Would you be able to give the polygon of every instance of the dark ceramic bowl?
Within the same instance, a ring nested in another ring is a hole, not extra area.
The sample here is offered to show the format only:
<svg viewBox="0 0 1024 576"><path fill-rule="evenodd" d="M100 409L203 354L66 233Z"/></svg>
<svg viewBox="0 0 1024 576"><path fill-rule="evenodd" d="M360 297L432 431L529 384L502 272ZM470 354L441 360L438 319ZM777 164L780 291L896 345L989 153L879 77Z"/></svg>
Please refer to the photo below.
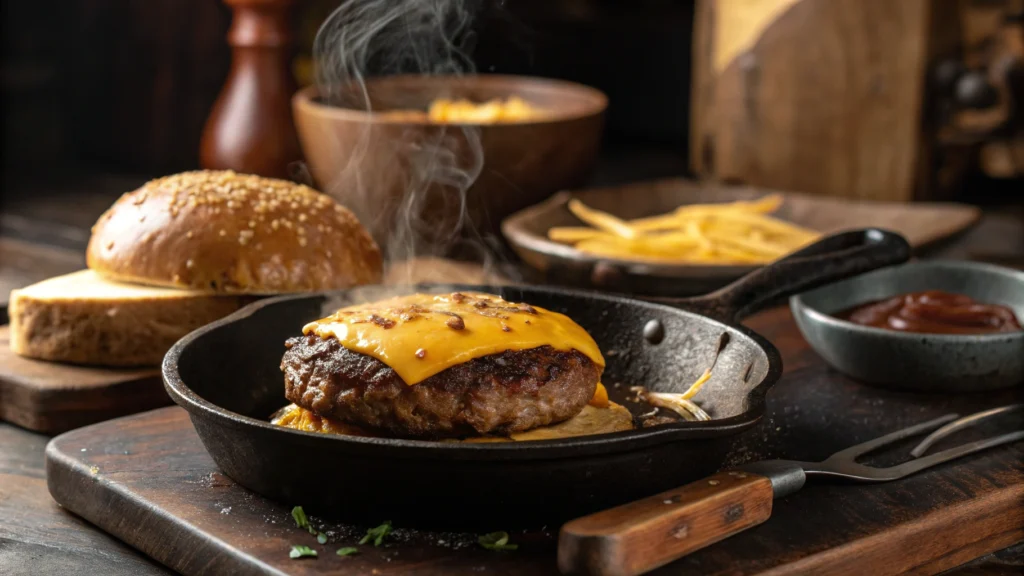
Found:
<svg viewBox="0 0 1024 576"><path fill-rule="evenodd" d="M1024 331L978 335L952 335L905 333L863 326L835 318L833 314L860 304L908 292L938 290L964 294L982 302L1006 305L1012 309L1019 319L1024 319L1024 273L988 264L947 261L920 261L877 271L810 291L791 298L791 308L800 330L812 348L836 369L861 381L904 389L927 391L978 391L996 389L1024 383Z"/></svg>

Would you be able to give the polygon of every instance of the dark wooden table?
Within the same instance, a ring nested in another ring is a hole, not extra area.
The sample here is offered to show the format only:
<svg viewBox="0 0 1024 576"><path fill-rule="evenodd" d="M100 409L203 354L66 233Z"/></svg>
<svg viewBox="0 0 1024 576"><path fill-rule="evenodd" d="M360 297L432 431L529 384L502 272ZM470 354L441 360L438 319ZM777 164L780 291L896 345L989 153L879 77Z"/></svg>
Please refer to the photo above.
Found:
<svg viewBox="0 0 1024 576"><path fill-rule="evenodd" d="M72 514L65 512L52 500L46 488L42 453L49 438L0 422L0 574L7 576L50 574L167 574L166 570ZM0 304L6 303L9 289L83 267L82 253L91 224L117 196L141 182L144 178L97 177L58 191L37 191L6 202L0 218ZM976 228L932 251L929 256L978 259L1024 268L1024 213L1019 206L987 213ZM1024 570L1024 544L1017 545L974 561L950 571L958 576L989 576L1019 574Z"/></svg>
<svg viewBox="0 0 1024 576"><path fill-rule="evenodd" d="M29 432L5 423L0 423L0 574L8 576L63 574L89 574L119 576L168 574L172 573L76 516L66 512L51 498L46 486L43 451L50 437Z"/></svg>

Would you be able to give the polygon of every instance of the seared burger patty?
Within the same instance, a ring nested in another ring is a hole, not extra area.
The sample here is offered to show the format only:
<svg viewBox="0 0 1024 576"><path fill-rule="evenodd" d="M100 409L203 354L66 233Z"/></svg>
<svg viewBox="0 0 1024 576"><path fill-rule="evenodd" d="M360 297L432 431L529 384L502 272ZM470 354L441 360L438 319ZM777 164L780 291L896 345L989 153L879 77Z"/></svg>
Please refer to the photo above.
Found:
<svg viewBox="0 0 1024 576"><path fill-rule="evenodd" d="M375 358L346 349L334 339L312 334L287 340L281 368L285 375L286 399L317 414L402 437L455 437L488 434L507 434L563 421L577 414L593 396L601 371L589 358L577 351L561 352L548 346L522 351L511 351L479 358L449 368L412 386L408 385L388 366Z"/></svg>

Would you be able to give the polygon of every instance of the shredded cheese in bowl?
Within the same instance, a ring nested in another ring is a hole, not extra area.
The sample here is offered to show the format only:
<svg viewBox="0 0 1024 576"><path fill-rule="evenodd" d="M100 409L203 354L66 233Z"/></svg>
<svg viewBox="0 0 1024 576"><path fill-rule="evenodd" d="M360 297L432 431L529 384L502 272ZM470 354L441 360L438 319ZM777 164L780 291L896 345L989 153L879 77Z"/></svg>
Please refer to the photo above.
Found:
<svg viewBox="0 0 1024 576"><path fill-rule="evenodd" d="M477 123L482 124L508 122L522 122L536 119L544 116L544 111L533 106L521 98L513 96L505 100L495 99L479 104L463 99L456 100L442 99L435 100L430 106L428 112L428 117L431 121L439 123Z"/></svg>
<svg viewBox="0 0 1024 576"><path fill-rule="evenodd" d="M511 96L506 99L495 98L479 104L467 99L454 99L440 98L432 101L426 112L418 110L394 110L382 113L388 118L397 121L427 121L439 124L490 124L527 122L545 118L548 114L546 110L536 106L517 96Z"/></svg>

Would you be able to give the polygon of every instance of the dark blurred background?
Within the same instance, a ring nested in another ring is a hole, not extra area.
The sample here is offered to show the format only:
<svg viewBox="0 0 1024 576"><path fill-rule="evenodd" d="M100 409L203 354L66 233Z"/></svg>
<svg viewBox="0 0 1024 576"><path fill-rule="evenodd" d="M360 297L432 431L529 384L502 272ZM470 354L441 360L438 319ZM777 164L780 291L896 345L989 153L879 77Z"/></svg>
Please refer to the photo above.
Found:
<svg viewBox="0 0 1024 576"><path fill-rule="evenodd" d="M219 2L204 0L157 0L141 2L130 0L42 0L33 2L3 1L3 131L5 176L17 181L61 178L82 171L158 173L196 166L199 133L226 76L230 55L224 40L231 12Z"/></svg>
<svg viewBox="0 0 1024 576"><path fill-rule="evenodd" d="M201 130L227 74L231 55L225 40L232 12L218 0L36 0L2 2L3 157L5 186L61 180L85 172L161 174L197 167ZM506 10L481 25L476 57L479 71L530 74L575 80L605 89L614 105L609 109L607 147L649 146L679 159L684 170L688 138L690 45L693 7L690 1L587 2L583 1L520 0L509 2ZM312 39L322 19L338 4L338 0L300 0L294 9L298 52L295 69L301 84Z"/></svg>
<svg viewBox="0 0 1024 576"><path fill-rule="evenodd" d="M124 191L146 178L199 167L199 136L228 72L232 55L225 39L233 12L219 0L3 0L2 21L2 201L7 213L27 198L100 187ZM804 51L821 60L798 63L809 70L790 79L788 89L809 102L822 102L855 90L858 81L882 95L924 82L919 104L889 124L911 125L916 187L911 199L949 199L993 205L1022 204L1022 60L1012 50L1021 29L1018 0L930 0L917 12L887 0L802 0L769 29L753 51L769 69L774 58L783 69ZM722 146L692 154L691 142L707 142L714 131L722 141L737 130L704 108L693 108L695 49L700 49L697 11L712 0L489 0L485 18L476 24L478 40L474 56L479 71L557 77L592 85L608 93L610 103L597 184L692 173L771 187L819 192L788 176L814 172L817 160L779 167L785 177L764 173L728 173ZM853 68L831 84L814 79L834 72L834 62L857 64L858 54L817 54L812 34L835 37L829 26L844 25L863 25L869 36L859 39L857 29L837 40L868 54L867 66L908 61L898 44L901 29L926 29L927 54L914 54L913 75L896 67L873 79ZM293 70L300 86L310 80L309 50L318 27L339 0L297 0L292 11L297 46ZM752 70L732 70L750 59L736 58L737 64L721 73L718 106L751 107L738 87L733 95L729 73L749 81ZM1001 152L994 172L983 167L981 145L996 137L1012 143L1018 157ZM757 153L772 153L774 137L765 131ZM860 96L854 93L840 111L860 112ZM814 136L822 122L810 116L801 130ZM967 118L966 129L950 119L964 111L979 113ZM840 120L856 130L863 120L853 114ZM878 139L885 144L890 126L883 122ZM1005 78L1007 86L991 86L993 77ZM835 154L846 155L851 144L843 143ZM991 119L994 106L1001 110L998 120ZM757 77L770 88L771 76ZM8 217L2 227L18 226ZM808 140L811 151L821 146Z"/></svg>

